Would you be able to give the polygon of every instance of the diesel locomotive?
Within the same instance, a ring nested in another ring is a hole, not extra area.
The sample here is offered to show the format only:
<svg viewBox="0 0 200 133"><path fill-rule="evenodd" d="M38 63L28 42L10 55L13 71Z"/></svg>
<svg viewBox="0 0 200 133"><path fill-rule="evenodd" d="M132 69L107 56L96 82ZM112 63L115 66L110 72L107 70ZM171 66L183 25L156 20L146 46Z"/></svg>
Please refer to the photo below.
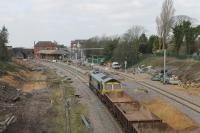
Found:
<svg viewBox="0 0 200 133"><path fill-rule="evenodd" d="M104 95L107 92L122 92L123 90L121 82L101 72L97 70L93 70L95 71L90 72L89 77L89 83L90 89L91 89L98 94Z"/></svg>
<svg viewBox="0 0 200 133"><path fill-rule="evenodd" d="M162 133L167 132L174 133L178 133L173 129L169 126L169 125L165 123L159 118L148 110L145 106L141 105L138 101L130 96L125 92L123 90L121 82L109 76L108 75L96 70L93 71L89 73L89 83L90 89L94 92L95 92L102 102L103 103L107 106L110 111L119 123L125 133L158 133L156 132Z"/></svg>

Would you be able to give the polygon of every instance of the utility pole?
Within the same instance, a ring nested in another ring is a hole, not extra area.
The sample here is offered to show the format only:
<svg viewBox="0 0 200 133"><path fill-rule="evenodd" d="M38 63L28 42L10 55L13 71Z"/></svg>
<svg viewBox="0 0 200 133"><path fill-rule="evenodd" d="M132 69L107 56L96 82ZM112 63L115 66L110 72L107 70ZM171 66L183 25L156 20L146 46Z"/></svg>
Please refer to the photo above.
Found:
<svg viewBox="0 0 200 133"><path fill-rule="evenodd" d="M92 66L93 64L93 54L92 56Z"/></svg>
<svg viewBox="0 0 200 133"><path fill-rule="evenodd" d="M124 62L125 66L125 73L127 73L127 61Z"/></svg>
<svg viewBox="0 0 200 133"><path fill-rule="evenodd" d="M70 102L71 101L67 100L66 101L67 115L68 120L68 124L66 125L68 125L67 129L67 133L71 133L71 117L70 106Z"/></svg>
<svg viewBox="0 0 200 133"><path fill-rule="evenodd" d="M76 76L78 76L78 69L77 71L78 67L78 54L76 52L75 57L76 55Z"/></svg>
<svg viewBox="0 0 200 133"><path fill-rule="evenodd" d="M166 49L164 49L164 69L163 82L165 85L166 81Z"/></svg>
<svg viewBox="0 0 200 133"><path fill-rule="evenodd" d="M64 100L64 105L65 115L66 129L65 128L66 133L71 133L71 119L70 104L69 97L67 97L67 94L66 89L63 85L64 84L64 80L62 80L63 96Z"/></svg>

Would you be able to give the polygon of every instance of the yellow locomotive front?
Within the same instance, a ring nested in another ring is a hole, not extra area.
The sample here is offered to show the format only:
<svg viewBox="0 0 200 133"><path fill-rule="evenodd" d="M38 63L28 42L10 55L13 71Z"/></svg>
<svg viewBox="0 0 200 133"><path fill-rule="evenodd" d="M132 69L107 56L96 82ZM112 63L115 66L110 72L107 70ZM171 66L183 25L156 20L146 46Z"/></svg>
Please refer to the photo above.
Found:
<svg viewBox="0 0 200 133"><path fill-rule="evenodd" d="M89 76L89 82L90 88L94 91L99 93L103 95L107 92L121 92L123 90L121 82L109 76L104 73L97 71L92 71Z"/></svg>
<svg viewBox="0 0 200 133"><path fill-rule="evenodd" d="M113 81L109 82L111 81L107 82L104 82L103 85L102 94L105 94L107 92L120 92L124 89L122 89L122 84L118 81L111 82Z"/></svg>

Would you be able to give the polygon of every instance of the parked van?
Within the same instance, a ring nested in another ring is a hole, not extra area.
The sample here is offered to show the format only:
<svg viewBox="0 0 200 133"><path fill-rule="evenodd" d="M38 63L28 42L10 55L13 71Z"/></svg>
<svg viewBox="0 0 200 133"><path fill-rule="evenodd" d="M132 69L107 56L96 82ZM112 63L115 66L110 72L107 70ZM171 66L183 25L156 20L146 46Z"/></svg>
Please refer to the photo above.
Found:
<svg viewBox="0 0 200 133"><path fill-rule="evenodd" d="M115 69L120 69L121 66L120 65L118 62L113 62L112 64L112 68Z"/></svg>

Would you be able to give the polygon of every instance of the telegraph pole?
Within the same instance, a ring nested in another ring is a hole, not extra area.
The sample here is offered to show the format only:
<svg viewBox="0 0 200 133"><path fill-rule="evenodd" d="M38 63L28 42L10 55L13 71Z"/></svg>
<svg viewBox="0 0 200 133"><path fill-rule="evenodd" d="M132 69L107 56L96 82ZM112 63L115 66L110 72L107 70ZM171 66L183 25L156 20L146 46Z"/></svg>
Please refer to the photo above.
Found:
<svg viewBox="0 0 200 133"><path fill-rule="evenodd" d="M78 54L77 53L75 54L76 58L76 78L79 78L77 77L78 75Z"/></svg>
<svg viewBox="0 0 200 133"><path fill-rule="evenodd" d="M166 49L164 49L164 71L163 82L165 85L166 81Z"/></svg>
<svg viewBox="0 0 200 133"><path fill-rule="evenodd" d="M125 68L125 73L127 73L127 61L124 62Z"/></svg>

